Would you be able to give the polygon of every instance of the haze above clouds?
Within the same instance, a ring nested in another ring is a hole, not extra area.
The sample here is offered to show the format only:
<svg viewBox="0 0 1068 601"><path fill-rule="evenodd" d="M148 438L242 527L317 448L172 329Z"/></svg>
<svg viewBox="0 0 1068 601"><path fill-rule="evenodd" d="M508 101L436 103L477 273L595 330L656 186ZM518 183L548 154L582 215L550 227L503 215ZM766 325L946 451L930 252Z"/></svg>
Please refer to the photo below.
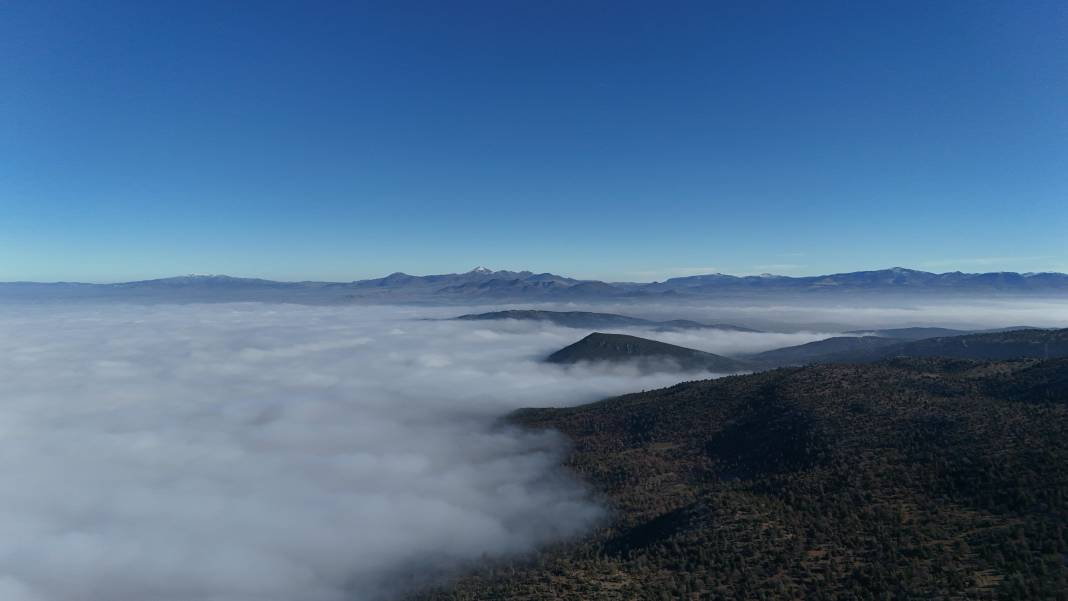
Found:
<svg viewBox="0 0 1068 601"><path fill-rule="evenodd" d="M775 299L742 299L736 298L658 302L544 303L536 308L566 311L589 311L618 313L658 320L686 318L707 323L727 323L774 332L805 333L831 333L849 330L925 326L933 326L966 329L984 329L1024 325L1054 328L1068 327L1068 302L1059 298L998 298L982 299L899 294L895 295L844 295L838 299L816 298L809 301L797 298ZM730 352L729 345L718 349L702 348L711 352ZM529 308L529 305L510 305L506 308Z"/></svg>
<svg viewBox="0 0 1068 601"><path fill-rule="evenodd" d="M522 553L548 542L582 534L605 514L586 489L557 467L567 446L559 435L504 427L496 418L520 406L567 406L710 374L642 374L625 366L562 367L541 363L543 356L584 336L586 331L516 321L472 322L441 320L471 309L243 304L171 305L61 304L0 306L0 438L5 444L0 463L9 483L0 492L0 598L12 601L191 599L242 601L377 599L396 593L413 580L483 556ZM627 332L723 354L758 351L818 339L831 333ZM983 307L946 309L945 313L1000 323L1066 317L1064 307ZM838 320L893 322L903 314L856 308ZM772 317L817 321L803 308L779 308ZM721 308L694 309L695 317L721 322ZM770 319L753 308L736 307L735 314ZM668 312L668 306L649 306L642 313Z"/></svg>

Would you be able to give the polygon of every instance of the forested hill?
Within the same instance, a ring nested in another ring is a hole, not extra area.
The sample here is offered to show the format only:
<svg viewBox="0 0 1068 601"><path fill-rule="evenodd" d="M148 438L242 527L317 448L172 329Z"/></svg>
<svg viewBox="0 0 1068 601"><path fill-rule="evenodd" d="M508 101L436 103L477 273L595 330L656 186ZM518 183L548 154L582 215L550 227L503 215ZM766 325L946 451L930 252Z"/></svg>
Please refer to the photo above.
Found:
<svg viewBox="0 0 1068 601"><path fill-rule="evenodd" d="M1052 330L1032 328L962 335L934 337L905 342L893 339L874 336L850 337L836 337L796 346L781 348L750 356L745 358L758 366L785 366L812 363L847 363L876 361L896 357L941 357L980 360L1049 359L1068 357L1068 329Z"/></svg>
<svg viewBox="0 0 1068 601"><path fill-rule="evenodd" d="M1068 356L1068 329L1047 330L1041 329L1023 329L1008 331L957 336L930 338L906 343L896 348L887 348L879 351L887 355L899 355L915 357L932 357L939 356L983 360L1002 360L1010 358L1023 358L1050 359Z"/></svg>
<svg viewBox="0 0 1068 601"><path fill-rule="evenodd" d="M631 362L646 370L673 370L694 371L703 370L725 373L737 372L746 369L748 365L736 360L710 353L635 336L594 332L580 340L549 355L547 362L567 365L585 362Z"/></svg>
<svg viewBox="0 0 1068 601"><path fill-rule="evenodd" d="M1068 599L1068 367L1068 360L989 363L947 359L897 359L866 365L821 365L681 384L670 388L623 396L576 408L523 410L511 419L528 427L559 429L574 441L568 466L604 494L616 518L586 540L546 550L538 556L470 574L454 586L426 593L424 599L1056 599Z"/></svg>

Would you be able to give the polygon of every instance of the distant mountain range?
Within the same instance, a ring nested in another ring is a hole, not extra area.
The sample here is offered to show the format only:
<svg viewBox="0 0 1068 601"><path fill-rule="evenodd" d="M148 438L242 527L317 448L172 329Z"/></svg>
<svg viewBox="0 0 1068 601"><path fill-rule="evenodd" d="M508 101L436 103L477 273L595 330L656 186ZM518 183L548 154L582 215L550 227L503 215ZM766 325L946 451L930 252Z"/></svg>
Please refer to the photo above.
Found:
<svg viewBox="0 0 1068 601"><path fill-rule="evenodd" d="M578 341L551 354L546 360L551 363L571 365L586 362L636 363L639 368L648 371L695 371L702 370L724 373L738 372L747 368L745 364L723 356L634 336L618 334L608 334L595 332Z"/></svg>
<svg viewBox="0 0 1068 601"><path fill-rule="evenodd" d="M455 319L469 321L482 321L511 320L545 322L564 327L585 329L634 327L641 328L649 328L659 331L665 331L699 329L713 329L730 331L755 333L760 331L730 324L707 324L690 320L679 320L657 321L616 314L577 311L517 310L506 310L483 313L462 315Z"/></svg>
<svg viewBox="0 0 1068 601"><path fill-rule="evenodd" d="M381 278L348 282L286 282L219 275L197 275L110 284L13 282L0 283L0 299L122 298L132 300L192 302L232 301L273 301L319 303L360 302L423 302L484 303L510 301L581 301L710 297L887 293L933 294L1068 295L1068 273L934 273L900 268L800 277L770 275L740 276L713 274L674 278L662 282L642 283L583 280L547 273L496 271L481 267L465 273L417 276L397 272Z"/></svg>

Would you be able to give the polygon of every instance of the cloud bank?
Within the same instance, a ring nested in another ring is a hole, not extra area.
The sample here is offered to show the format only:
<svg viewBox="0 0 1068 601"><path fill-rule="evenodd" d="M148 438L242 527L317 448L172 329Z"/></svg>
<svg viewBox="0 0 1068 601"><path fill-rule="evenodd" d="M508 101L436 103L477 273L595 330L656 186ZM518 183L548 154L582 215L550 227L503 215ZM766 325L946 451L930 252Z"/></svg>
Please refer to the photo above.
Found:
<svg viewBox="0 0 1068 601"><path fill-rule="evenodd" d="M0 308L0 464L8 483L0 489L0 599L7 601L189 601L338 601L387 599L425 577L484 556L527 552L546 543L582 534L604 515L587 490L558 468L567 443L555 433L524 431L502 425L497 417L517 407L571 405L642 389L653 389L709 374L644 374L625 366L560 367L540 361L550 352L580 339L586 331L516 321L476 322L441 320L471 309L225 304L165 306L55 304L50 306L6 305ZM735 316L774 321L892 324L950 316L975 321L1038 322L1068 317L1062 305L999 307L980 304L971 307L907 308L697 307L692 315L712 322ZM754 352L814 340L834 333L814 331L756 334L705 331L663 332L622 331L722 354ZM676 317L667 307L648 306L638 315Z"/></svg>
<svg viewBox="0 0 1068 601"><path fill-rule="evenodd" d="M244 305L4 307L0 313L0 466L8 481L0 490L0 597L6 601L289 600L383 599L432 570L489 555L525 552L547 542L581 534L603 514L585 489L558 468L565 445L560 435L504 427L495 418L517 407L572 404L676 382L679 376L639 374L625 369L564 369L539 362L544 354L577 338L575 330L522 328L502 332L466 322L421 320L455 312L387 308Z"/></svg>
<svg viewBox="0 0 1068 601"><path fill-rule="evenodd" d="M617 313L657 320L686 318L709 323L729 323L773 332L812 333L841 332L846 330L924 326L978 329L1025 325L1054 328L1068 327L1068 298L1035 299L969 298L887 295L829 299L823 298L744 299L728 298L713 300L681 299L669 302L657 301L629 302L514 304L502 307L510 309L534 308L567 311L581 310ZM483 306L479 312L492 310Z"/></svg>

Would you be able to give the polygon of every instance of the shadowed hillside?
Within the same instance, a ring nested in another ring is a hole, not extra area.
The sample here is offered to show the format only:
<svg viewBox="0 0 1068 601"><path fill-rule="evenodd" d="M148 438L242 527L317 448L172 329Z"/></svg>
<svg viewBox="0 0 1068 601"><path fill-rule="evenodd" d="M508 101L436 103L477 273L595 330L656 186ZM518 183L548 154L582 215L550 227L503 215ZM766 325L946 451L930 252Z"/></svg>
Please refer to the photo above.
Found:
<svg viewBox="0 0 1068 601"><path fill-rule="evenodd" d="M961 336L931 338L907 343L897 347L889 347L875 354L885 356L936 357L937 356L981 360L1000 360L1014 358L1026 358L1047 359L1068 356L1068 329L1052 330L1029 329Z"/></svg>
<svg viewBox="0 0 1068 601"><path fill-rule="evenodd" d="M693 382L568 409L531 409L514 413L512 420L530 427L560 429L575 443L567 466L602 492L615 513L612 521L584 541L549 549L532 559L500 564L469 575L453 586L425 593L422 599L1057 599L1068 599L1068 364L1063 361L979 362L951 359L900 359L868 365L824 365Z"/></svg>
<svg viewBox="0 0 1068 601"><path fill-rule="evenodd" d="M917 340L938 337L945 337L975 334L1000 333L1016 330L1041 329L1030 326L1013 326L984 330L963 330L935 327L913 327L849 331L844 334L857 335L874 336L904 340Z"/></svg>
<svg viewBox="0 0 1068 601"><path fill-rule="evenodd" d="M943 336L905 342L889 338L871 336L855 337L836 337L810 343L773 350L746 357L754 363L766 367L801 365L811 363L849 363L870 362L895 357L940 357L981 360L1038 359L1050 359L1068 356L1068 330L1019 329L958 336Z"/></svg>
<svg viewBox="0 0 1068 601"><path fill-rule="evenodd" d="M745 370L744 364L738 361L710 353L638 337L619 334L592 333L581 340L551 354L546 360L551 363L564 364L573 364L583 362L636 362L642 369L655 370L668 370L675 369L687 371L704 370L723 372L733 372Z"/></svg>
<svg viewBox="0 0 1068 601"><path fill-rule="evenodd" d="M749 356L747 359L761 366L794 366L823 361L829 357L840 356L851 356L864 357L886 348L900 346L900 340L875 336L838 336L799 345L781 348Z"/></svg>

